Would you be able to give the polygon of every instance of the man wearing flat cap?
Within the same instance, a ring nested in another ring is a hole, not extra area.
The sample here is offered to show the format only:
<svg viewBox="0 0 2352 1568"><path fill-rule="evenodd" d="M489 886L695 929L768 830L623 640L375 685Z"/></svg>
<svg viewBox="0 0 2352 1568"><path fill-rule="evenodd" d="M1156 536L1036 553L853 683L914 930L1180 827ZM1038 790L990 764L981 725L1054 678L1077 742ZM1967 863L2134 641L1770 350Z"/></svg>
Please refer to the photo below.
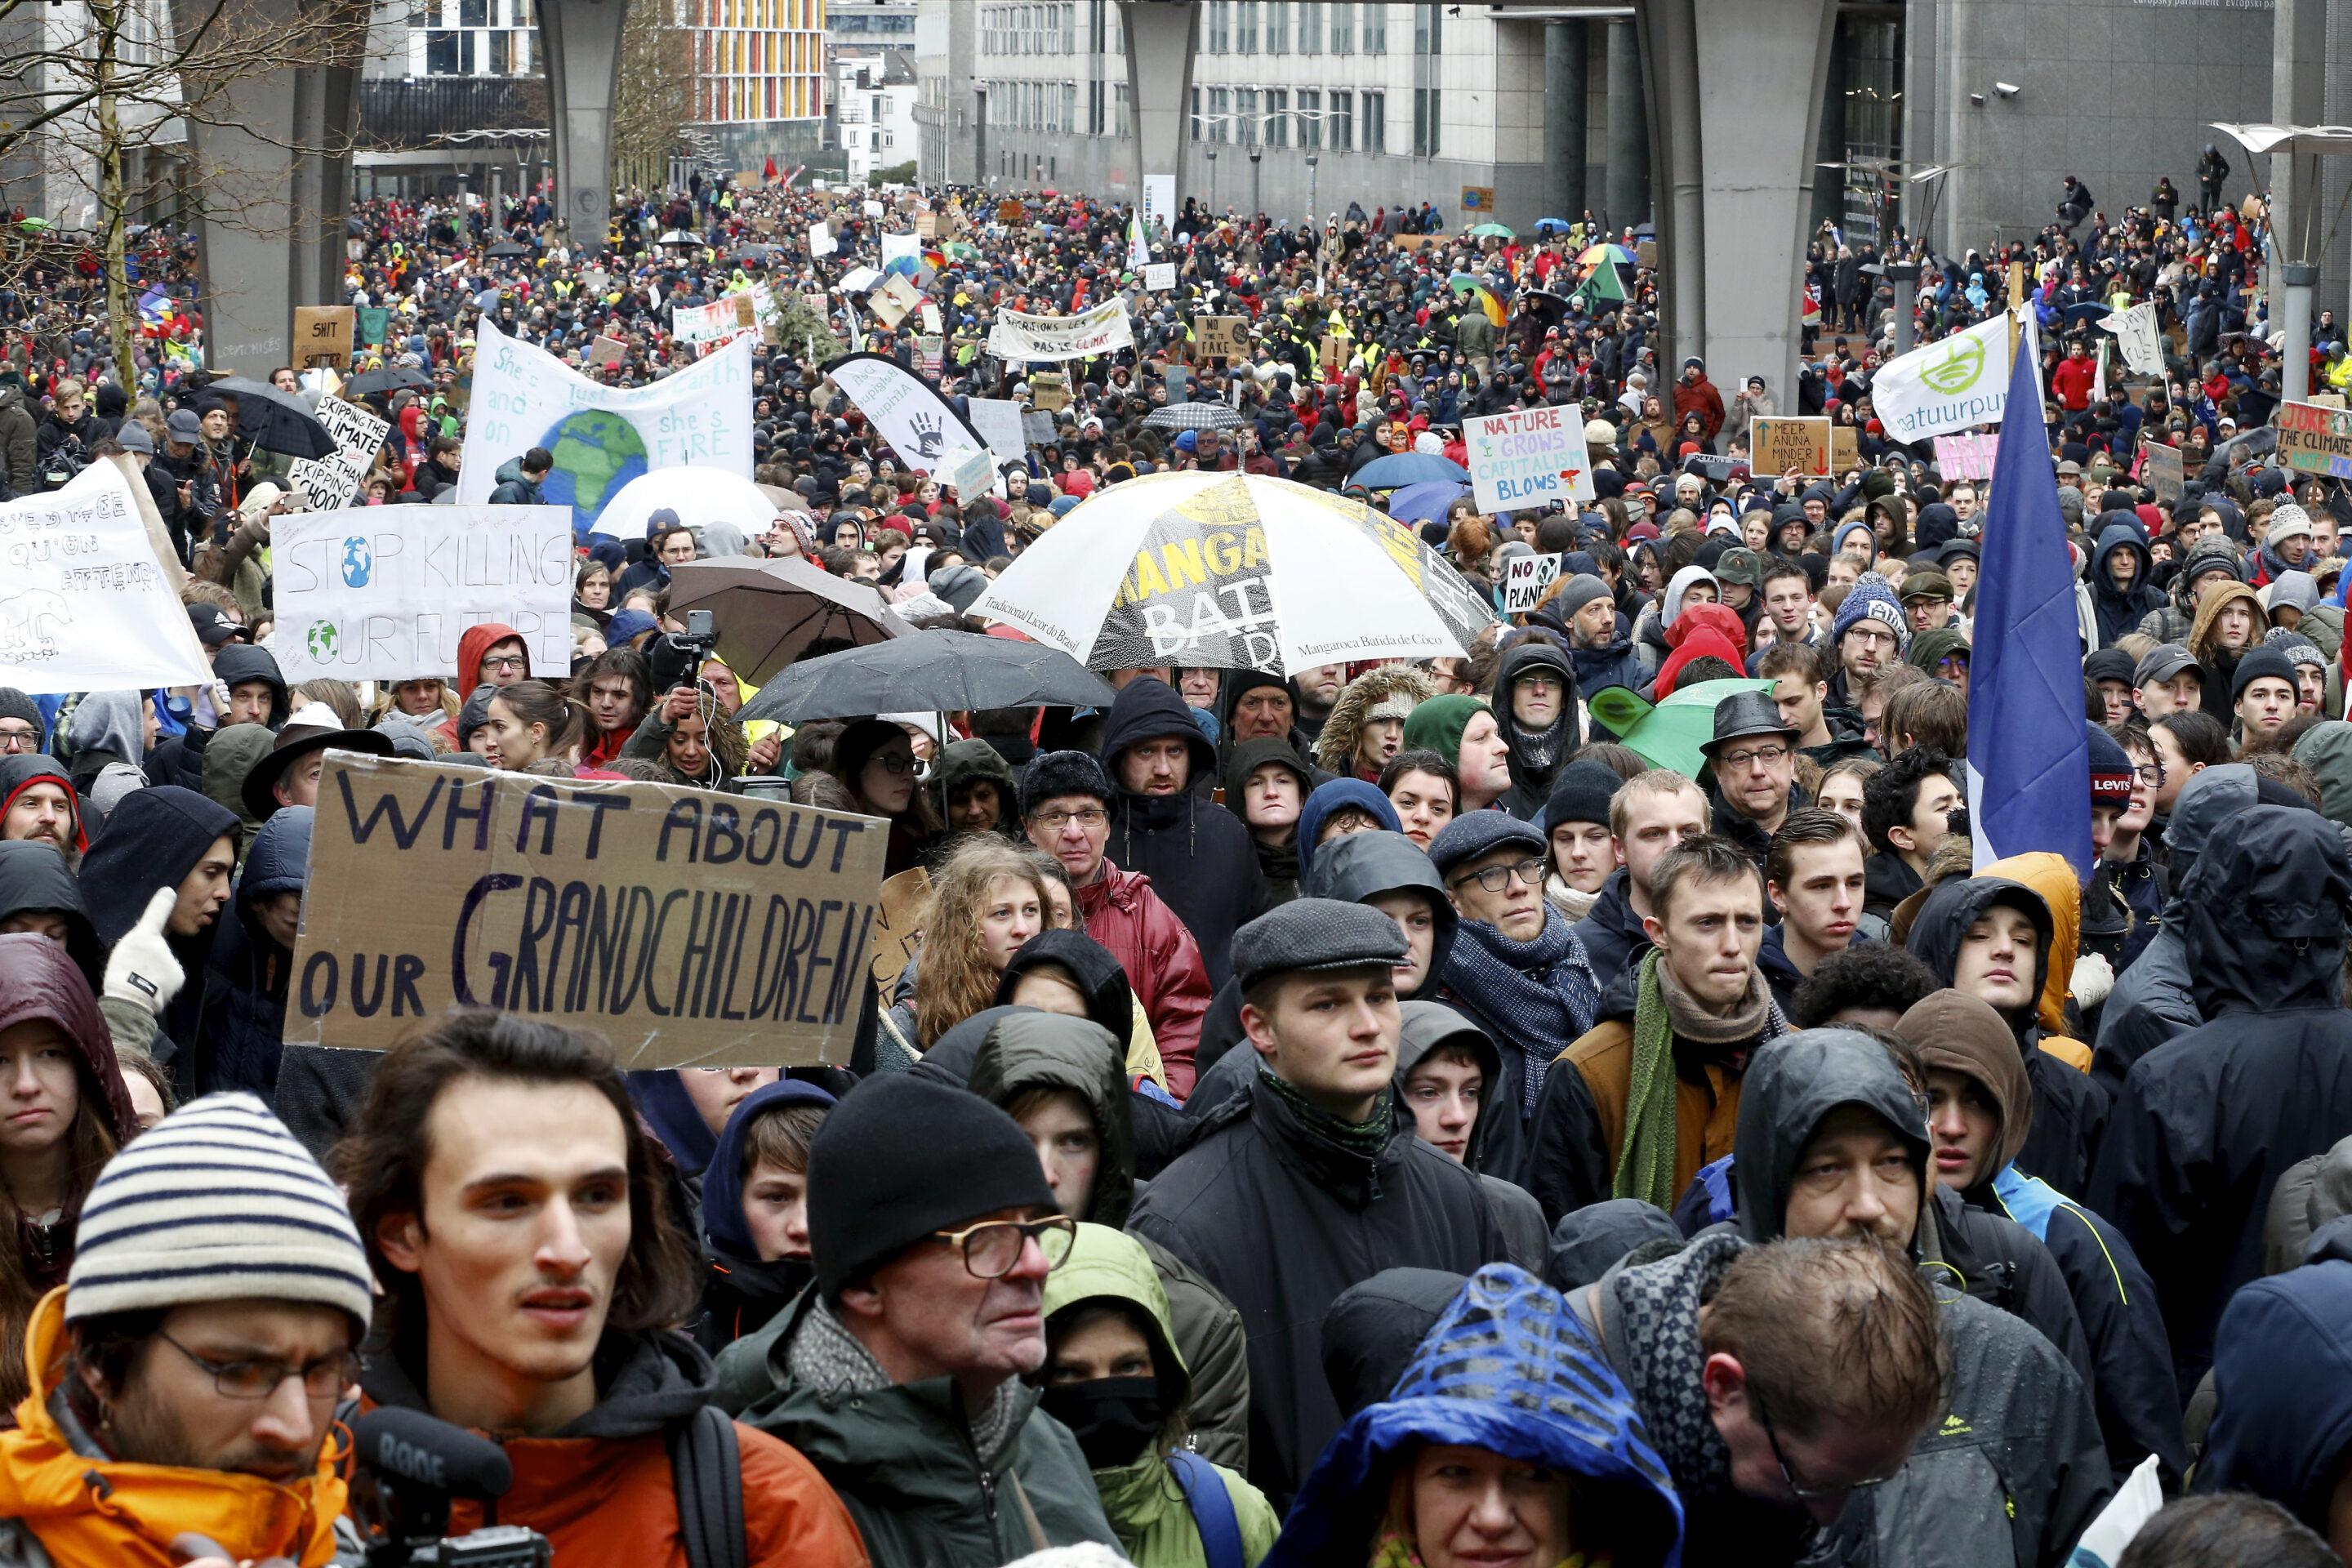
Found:
<svg viewBox="0 0 2352 1568"><path fill-rule="evenodd" d="M1231 945L1244 1032L1260 1065L1249 1089L1207 1115L1205 1132L1155 1181L1136 1206L1129 1229L1163 1246L1206 1277L1240 1311L1250 1343L1251 1481L1284 1508L1341 1421L1320 1363L1320 1329L1330 1304L1343 1291L1389 1268L1413 1267L1465 1274L1508 1257L1476 1174L1416 1138L1413 1118L1401 1113L1391 1087L1402 1024L1392 975L1408 949L1396 921L1375 907L1310 898L1288 903L1239 929Z"/></svg>

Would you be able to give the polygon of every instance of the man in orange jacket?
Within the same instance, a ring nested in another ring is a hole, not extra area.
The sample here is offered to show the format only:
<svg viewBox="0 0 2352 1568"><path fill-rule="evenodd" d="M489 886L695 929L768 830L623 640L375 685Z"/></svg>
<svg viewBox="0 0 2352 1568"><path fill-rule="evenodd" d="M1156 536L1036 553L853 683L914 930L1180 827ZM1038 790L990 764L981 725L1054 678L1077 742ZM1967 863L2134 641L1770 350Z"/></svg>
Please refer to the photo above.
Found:
<svg viewBox="0 0 2352 1568"><path fill-rule="evenodd" d="M662 1167L610 1053L596 1038L508 1014L456 1014L383 1057L357 1132L336 1149L333 1161L379 1284L376 1326L390 1352L370 1357L359 1381L369 1404L415 1408L501 1443L514 1479L496 1506L497 1524L530 1527L549 1538L557 1563L688 1568L680 1503L716 1489L698 1468L731 1451L740 1466L744 1563L751 1568L867 1568L867 1554L844 1503L808 1461L780 1440L710 1412L712 1364L692 1340L670 1329L696 1309L701 1269L669 1215ZM484 1525L482 1504L458 1502L447 1528L454 1536Z"/></svg>
<svg viewBox="0 0 2352 1568"><path fill-rule="evenodd" d="M17 1429L0 1435L0 1562L83 1568L219 1568L258 1559L317 1568L332 1558L347 1488L338 1470L345 1445L328 1440L371 1304L366 1258L339 1194L310 1155L253 1095L210 1095L166 1118L109 1163L84 1202L68 1282L37 1305L27 1338L32 1394L16 1408Z"/></svg>

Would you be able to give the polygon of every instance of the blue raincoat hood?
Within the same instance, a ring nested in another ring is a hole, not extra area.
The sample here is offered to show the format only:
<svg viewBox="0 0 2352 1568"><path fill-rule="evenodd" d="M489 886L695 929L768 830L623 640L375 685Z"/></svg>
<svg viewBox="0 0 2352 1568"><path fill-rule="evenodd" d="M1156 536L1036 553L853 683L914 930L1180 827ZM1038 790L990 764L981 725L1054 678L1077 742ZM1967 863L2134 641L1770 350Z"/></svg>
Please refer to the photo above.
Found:
<svg viewBox="0 0 2352 1568"><path fill-rule="evenodd" d="M2250 1283L2238 1292L2222 1315L2215 1343L2214 1373L2217 1403L2206 1455L2196 1475L2196 1490L2248 1490L2278 1502L2317 1530L2326 1531L2337 1461L2352 1442L2352 1349L2344 1339L2344 1326L2352 1310L2352 1261L2324 1260Z"/></svg>
<svg viewBox="0 0 2352 1568"><path fill-rule="evenodd" d="M1366 1408L1348 1422L1318 1460L1262 1568L1304 1568L1324 1562L1364 1562L1385 1508L1393 1467L1423 1443L1463 1445L1535 1462L1615 1489L1622 1502L1599 1513L1614 1526L1620 1560L1680 1564L1684 1511L1664 1464L1651 1447L1631 1398L1602 1353L1557 1292L1514 1266L1490 1265L1478 1270L1430 1331L1388 1401Z"/></svg>
<svg viewBox="0 0 2352 1568"><path fill-rule="evenodd" d="M738 1102L716 1142L704 1173L702 1194L704 1237L711 1246L740 1260L757 1259L758 1252L742 1215L740 1170L744 1141L751 1122L770 1109L796 1104L832 1107L836 1097L815 1084L789 1079L763 1086Z"/></svg>

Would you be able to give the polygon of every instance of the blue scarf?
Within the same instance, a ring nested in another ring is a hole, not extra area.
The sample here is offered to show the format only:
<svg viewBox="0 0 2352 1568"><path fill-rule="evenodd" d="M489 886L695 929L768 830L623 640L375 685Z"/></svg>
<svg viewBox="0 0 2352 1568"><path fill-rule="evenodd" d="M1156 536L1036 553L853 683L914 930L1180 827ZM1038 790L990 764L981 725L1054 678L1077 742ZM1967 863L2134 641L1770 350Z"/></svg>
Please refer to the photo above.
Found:
<svg viewBox="0 0 2352 1568"><path fill-rule="evenodd" d="M1543 930L1529 942L1514 942L1491 924L1465 920L1459 923L1446 965L1445 984L1507 1030L1527 1057L1521 1116L1531 1117L1547 1068L1553 1057L1592 1027L1600 1001L1600 987L1582 944L1570 922L1547 903Z"/></svg>

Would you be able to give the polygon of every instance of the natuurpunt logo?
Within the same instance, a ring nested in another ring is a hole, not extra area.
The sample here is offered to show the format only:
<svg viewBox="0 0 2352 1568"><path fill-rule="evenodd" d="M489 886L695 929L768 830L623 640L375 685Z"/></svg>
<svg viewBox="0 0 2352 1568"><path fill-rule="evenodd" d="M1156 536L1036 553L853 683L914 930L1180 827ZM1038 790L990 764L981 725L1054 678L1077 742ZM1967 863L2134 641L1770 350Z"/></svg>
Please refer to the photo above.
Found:
<svg viewBox="0 0 2352 1568"><path fill-rule="evenodd" d="M1985 362L1985 348L1980 341L1967 336L1953 339L1950 351L1942 361L1920 373L1922 380L1937 391L1948 395L1958 395L1971 388L1981 374Z"/></svg>

